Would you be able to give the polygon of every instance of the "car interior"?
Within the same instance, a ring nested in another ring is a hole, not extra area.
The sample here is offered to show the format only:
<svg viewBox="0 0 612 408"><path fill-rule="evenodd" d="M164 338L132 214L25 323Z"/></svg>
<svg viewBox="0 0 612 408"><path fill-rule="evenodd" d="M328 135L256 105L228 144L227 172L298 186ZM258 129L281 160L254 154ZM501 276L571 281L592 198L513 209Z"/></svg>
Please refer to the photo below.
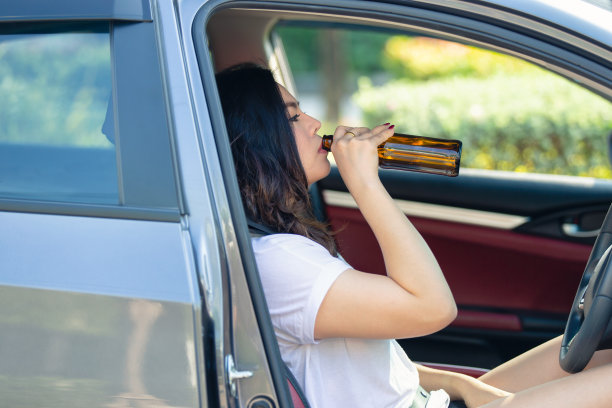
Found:
<svg viewBox="0 0 612 408"><path fill-rule="evenodd" d="M455 370L476 376L534 346L563 333L578 284L583 291L595 265L610 244L608 237L603 238L597 250L591 251L608 209L611 188L607 182L571 180L544 176L524 177L506 172L473 171L463 168L457 180L434 176L381 170L381 179L425 238L442 266L459 308L458 318L449 328L425 338L398 340L414 361L428 363L435 367ZM595 93L600 92L583 71L573 73L538 53L540 44L526 39L522 46L511 45L519 34L511 38L506 28L492 27L487 36L487 22L476 33L461 26L460 17L421 10L410 16L392 15L389 10L371 10L344 12L339 8L301 7L268 8L263 6L244 8L219 8L206 19L206 40L195 50L201 54L205 44L216 71L244 62L253 62L270 67L280 82L300 101L301 94L294 81L291 64L276 27L290 26L360 30L373 33L385 32L424 36L478 46L546 67L584 85ZM318 216L335 230L341 253L349 263L358 269L384 274L384 265L373 235L348 194L337 171L332 168L332 175L312 187L311 192ZM575 225L582 234L566 234L562 225ZM291 390L295 404L308 404L298 397L298 388ZM233 219L238 227L246 225L239 215ZM590 253L591 272L583 272Z"/></svg>

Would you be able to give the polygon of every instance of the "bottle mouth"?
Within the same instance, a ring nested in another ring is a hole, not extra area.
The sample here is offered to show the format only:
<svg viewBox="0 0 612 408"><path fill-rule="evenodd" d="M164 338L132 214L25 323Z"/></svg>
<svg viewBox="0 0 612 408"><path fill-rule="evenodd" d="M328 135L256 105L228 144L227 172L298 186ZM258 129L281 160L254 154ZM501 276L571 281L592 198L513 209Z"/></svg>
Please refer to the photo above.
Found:
<svg viewBox="0 0 612 408"><path fill-rule="evenodd" d="M321 148L326 151L330 152L331 151L331 147L333 140L333 135L323 135L322 138Z"/></svg>

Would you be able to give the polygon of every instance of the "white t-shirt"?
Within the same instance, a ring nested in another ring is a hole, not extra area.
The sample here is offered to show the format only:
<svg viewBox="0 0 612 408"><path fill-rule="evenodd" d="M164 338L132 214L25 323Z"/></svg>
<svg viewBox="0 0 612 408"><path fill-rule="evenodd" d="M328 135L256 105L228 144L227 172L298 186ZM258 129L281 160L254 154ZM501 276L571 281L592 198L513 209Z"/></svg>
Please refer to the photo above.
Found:
<svg viewBox="0 0 612 408"><path fill-rule="evenodd" d="M333 256L321 245L303 236L291 234L275 234L252 239L253 247L272 321L282 357L300 384L312 408L365 407L410 407L419 383L418 371L396 341L352 338L333 338L315 341L314 334L315 318L324 297L336 278L343 272L352 268L346 262Z"/></svg>

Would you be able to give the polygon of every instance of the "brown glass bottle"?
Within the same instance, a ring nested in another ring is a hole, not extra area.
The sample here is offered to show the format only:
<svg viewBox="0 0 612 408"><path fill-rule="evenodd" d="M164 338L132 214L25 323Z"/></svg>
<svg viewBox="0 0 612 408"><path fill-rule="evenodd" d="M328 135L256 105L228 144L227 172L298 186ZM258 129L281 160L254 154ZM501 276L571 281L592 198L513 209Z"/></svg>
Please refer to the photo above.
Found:
<svg viewBox="0 0 612 408"><path fill-rule="evenodd" d="M384 168L429 173L454 177L458 176L459 172L462 144L460 140L442 139L402 134L396 133L385 142L378 147L379 167ZM330 152L333 141L333 135L324 135L321 148Z"/></svg>

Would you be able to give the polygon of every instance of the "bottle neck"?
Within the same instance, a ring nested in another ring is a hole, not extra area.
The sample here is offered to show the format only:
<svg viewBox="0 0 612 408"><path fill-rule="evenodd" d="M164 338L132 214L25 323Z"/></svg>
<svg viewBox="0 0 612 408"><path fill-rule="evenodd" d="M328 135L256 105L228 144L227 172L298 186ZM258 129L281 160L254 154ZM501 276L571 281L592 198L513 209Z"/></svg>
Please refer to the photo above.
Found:
<svg viewBox="0 0 612 408"><path fill-rule="evenodd" d="M333 135L324 135L322 138L322 149L323 149L329 152L331 151L331 146L333 142Z"/></svg>

